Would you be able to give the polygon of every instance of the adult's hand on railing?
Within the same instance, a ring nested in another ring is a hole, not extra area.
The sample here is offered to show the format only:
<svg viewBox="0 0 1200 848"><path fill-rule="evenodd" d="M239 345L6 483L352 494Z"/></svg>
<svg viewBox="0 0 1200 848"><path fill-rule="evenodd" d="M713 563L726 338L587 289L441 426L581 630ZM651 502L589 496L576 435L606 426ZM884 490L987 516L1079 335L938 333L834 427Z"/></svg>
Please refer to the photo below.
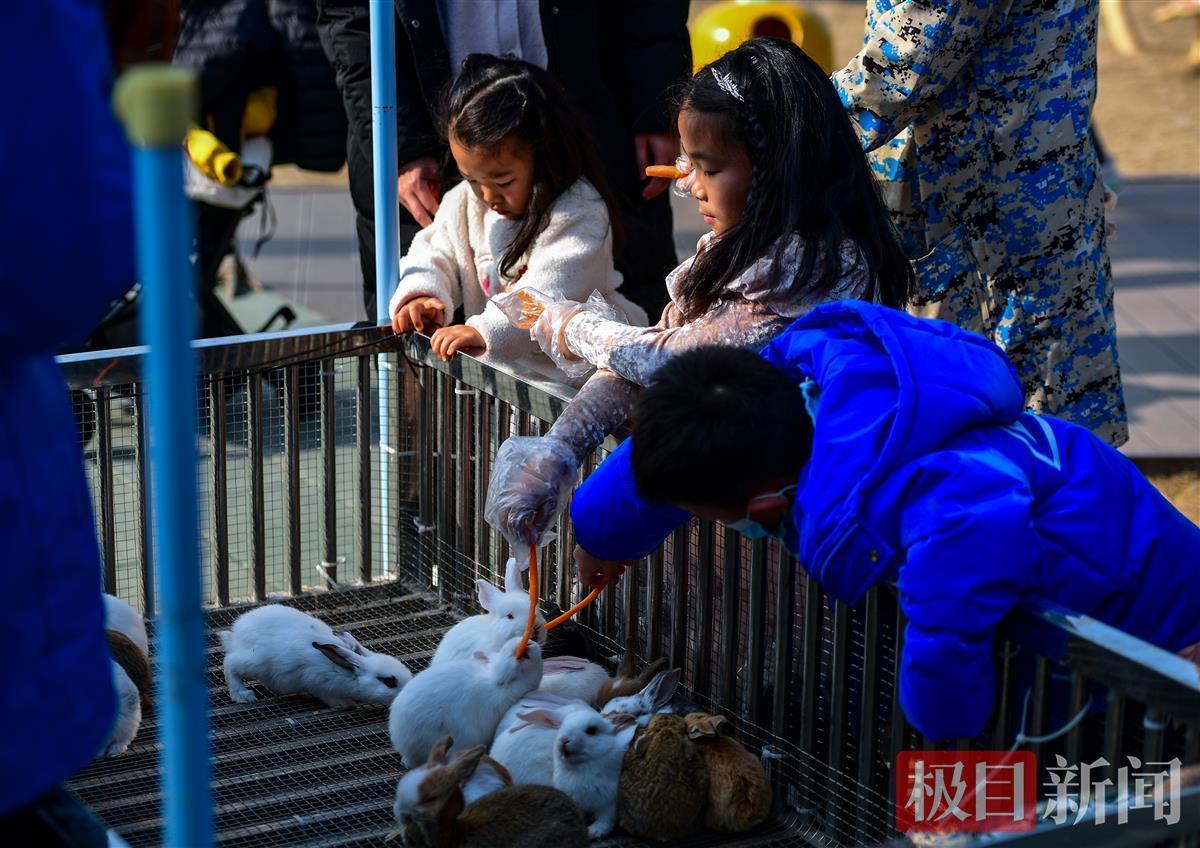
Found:
<svg viewBox="0 0 1200 848"><path fill-rule="evenodd" d="M494 460L484 513L485 520L502 533L512 546L541 546L562 509L578 466L574 453L561 442L549 437L511 437L502 444Z"/></svg>
<svg viewBox="0 0 1200 848"><path fill-rule="evenodd" d="M628 566L626 562L600 559L591 555L580 546L576 546L574 552L576 565L577 577L581 585L593 588L616 584Z"/></svg>
<svg viewBox="0 0 1200 848"><path fill-rule="evenodd" d="M441 328L445 315L445 306L439 298L427 297L417 297L407 301L397 308L392 317L392 328L398 334L405 334L413 331L422 332Z"/></svg>
<svg viewBox="0 0 1200 848"><path fill-rule="evenodd" d="M430 224L440 205L438 182L440 178L440 168L437 160L432 157L422 157L400 165L398 177L398 195L400 203L408 210L418 224L424 227Z"/></svg>

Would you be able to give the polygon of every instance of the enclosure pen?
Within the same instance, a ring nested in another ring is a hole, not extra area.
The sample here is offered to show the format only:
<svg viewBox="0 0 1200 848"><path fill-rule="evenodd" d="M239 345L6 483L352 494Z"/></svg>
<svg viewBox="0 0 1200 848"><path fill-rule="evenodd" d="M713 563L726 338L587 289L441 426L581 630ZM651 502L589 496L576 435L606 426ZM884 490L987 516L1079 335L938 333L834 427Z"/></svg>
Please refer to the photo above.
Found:
<svg viewBox="0 0 1200 848"><path fill-rule="evenodd" d="M201 574L207 611L206 674L211 690L214 814L219 845L378 845L389 829L400 758L389 749L385 709L336 711L305 697L273 697L260 687L257 703L234 704L225 687L215 632L262 598L294 605L354 634L370 650L391 653L417 671L426 666L442 633L475 608L475 578L500 579L509 550L481 517L492 460L501 441L516 433L541 433L564 407L572 391L534 371L460 355L444 364L421 337L398 339L386 328L345 327L196 342L200 373L197 451L201 501ZM875 845L896 838L893 762L900 750L934 747L1008 748L1023 716L1028 734L1050 733L1090 698L1094 709L1067 734L1038 746L1043 765L1057 753L1124 764L1126 756L1200 762L1200 687L1194 666L1092 621L1042 609L1017 612L997 648L998 688L993 725L977 739L935 743L921 738L902 719L895 682L903 623L892 589L876 589L856 608L830 603L797 562L772 543L747 540L719 525L694 520L573 620L599 660L610 660L633 638L642 663L660 654L682 669L684 697L700 709L728 716L741 743L762 758L775 788L776 811L759 831L735 837L704 834L686 845ZM144 612L156 608L143 523L146 505L143 347L60 358L70 387L86 390L76 418L98 422L85 447L99 537L113 540L106 572L119 595ZM71 789L134 847L162 841L161 716L152 708L126 756L98 760L74 778ZM1174 844L1200 827L1200 797L1184 791L1180 824L1168 830L1145 810L1130 810L1129 824L1082 825L1072 833L1089 846L1128 840ZM572 581L573 533L565 520L541 559L544 611L549 618L581 596ZM1056 648L1038 661L1028 708L1025 664L1033 640ZM390 381L389 444L380 446L379 378ZM343 563L334 586L325 578L330 554ZM1023 839L1065 841L1068 834L1037 832ZM400 367L380 372L375 361L386 352ZM381 466L390 460L398 472L383 489ZM378 505L389 500L392 520L380 522ZM625 836L604 844L638 844Z"/></svg>

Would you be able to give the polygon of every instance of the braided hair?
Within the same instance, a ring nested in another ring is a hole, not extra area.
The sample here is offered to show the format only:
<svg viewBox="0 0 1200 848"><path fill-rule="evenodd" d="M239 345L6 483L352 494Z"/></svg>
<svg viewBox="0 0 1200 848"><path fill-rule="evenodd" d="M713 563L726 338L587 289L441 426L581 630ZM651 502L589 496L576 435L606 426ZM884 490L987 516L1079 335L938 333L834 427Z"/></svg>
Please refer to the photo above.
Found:
<svg viewBox="0 0 1200 848"><path fill-rule="evenodd" d="M490 149L511 135L530 147L534 156L533 185L528 207L512 240L500 257L499 272L508 277L548 223L552 204L581 177L588 180L606 204L615 241L619 241L617 210L584 116L570 96L545 70L523 61L473 53L464 59L460 72L444 96L439 130L447 142L452 134L464 147Z"/></svg>
<svg viewBox="0 0 1200 848"><path fill-rule="evenodd" d="M796 234L804 244L801 263L792 280L781 279L789 269L783 261L772 261L768 283L772 290L815 300L830 296L847 270L841 266L841 244L847 238L857 245L867 267L870 284L864 298L890 306L902 306L910 296L914 277L858 140L834 86L819 66L792 42L773 38L754 38L701 69L679 92L676 113L694 113L714 121L727 142L742 145L752 165L751 183L740 222L713 240L693 263L681 285L683 312L693 319L721 300L725 287L754 262L771 254L778 260Z"/></svg>

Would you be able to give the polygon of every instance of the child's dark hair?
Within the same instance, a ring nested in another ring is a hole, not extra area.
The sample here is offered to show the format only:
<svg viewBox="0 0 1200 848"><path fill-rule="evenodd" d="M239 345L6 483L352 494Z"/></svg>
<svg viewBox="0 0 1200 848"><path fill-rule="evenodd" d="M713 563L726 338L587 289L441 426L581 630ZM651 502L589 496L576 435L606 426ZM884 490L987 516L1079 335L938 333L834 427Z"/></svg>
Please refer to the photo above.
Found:
<svg viewBox="0 0 1200 848"><path fill-rule="evenodd" d="M737 348L705 347L680 354L658 370L651 385L640 396L635 405L632 462L635 481L641 497L653 502L738 508L782 476L793 480L808 459L813 431L800 388L780 370L752 352Z"/></svg>
<svg viewBox="0 0 1200 848"><path fill-rule="evenodd" d="M842 275L839 247L844 239L851 239L863 253L871 283L863 299L899 307L908 300L914 279L860 144L834 86L819 66L791 41L756 37L703 68L680 91L677 111L700 113L717 120L720 133L743 143L752 163L752 181L741 222L712 242L693 264L681 287L687 314L700 315L718 301L725 286L753 262L772 250L783 251L788 242L780 236L796 233L804 240L803 261L794 280L816 299L833 291ZM774 290L788 282L779 278L785 265L774 261L770 284Z"/></svg>
<svg viewBox="0 0 1200 848"><path fill-rule="evenodd" d="M534 159L534 183L527 211L513 239L500 258L499 271L508 276L546 225L553 202L582 176L592 184L606 204L615 240L619 234L617 211L588 127L588 122L569 94L543 69L523 61L473 53L463 61L461 70L449 89L442 112L442 133L447 140L451 135L466 148L492 148L510 134L531 147Z"/></svg>

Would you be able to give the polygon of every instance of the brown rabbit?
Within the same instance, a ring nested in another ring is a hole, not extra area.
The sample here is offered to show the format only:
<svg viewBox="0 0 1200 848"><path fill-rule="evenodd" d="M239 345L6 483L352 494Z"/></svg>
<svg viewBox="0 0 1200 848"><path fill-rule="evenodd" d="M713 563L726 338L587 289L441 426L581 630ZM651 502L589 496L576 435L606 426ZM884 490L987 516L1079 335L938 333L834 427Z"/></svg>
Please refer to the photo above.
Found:
<svg viewBox="0 0 1200 848"><path fill-rule="evenodd" d="M453 744L451 737L445 737L434 746L429 762L401 778L393 811L403 832L405 845L428 848L581 848L588 844L586 820L582 811L562 792L547 786L503 786L483 795L469 805L464 802L463 786L472 781L485 758L486 746L479 746L459 752L447 761L446 752ZM501 785L508 773L495 763Z"/></svg>
<svg viewBox="0 0 1200 848"><path fill-rule="evenodd" d="M766 819L771 809L772 791L760 761L734 740L721 734L720 727L728 721L724 716L695 712L685 717L689 738L693 740L705 765L708 776L708 802L705 814L705 826L713 830L730 833L742 832L750 829Z"/></svg>
<svg viewBox="0 0 1200 848"><path fill-rule="evenodd" d="M604 706L614 698L634 695L642 691L654 677L666 664L666 659L662 658L653 661L639 674L634 673L636 662L636 642L632 637L627 643L627 647L613 679L603 684L600 688L596 700L597 709L604 713Z"/></svg>
<svg viewBox="0 0 1200 848"><path fill-rule="evenodd" d="M653 839L679 839L700 827L708 791L708 778L703 761L688 735L686 723L681 716L660 713L652 718L648 727L641 731L625 754L620 780L618 808L620 826L632 835Z"/></svg>

